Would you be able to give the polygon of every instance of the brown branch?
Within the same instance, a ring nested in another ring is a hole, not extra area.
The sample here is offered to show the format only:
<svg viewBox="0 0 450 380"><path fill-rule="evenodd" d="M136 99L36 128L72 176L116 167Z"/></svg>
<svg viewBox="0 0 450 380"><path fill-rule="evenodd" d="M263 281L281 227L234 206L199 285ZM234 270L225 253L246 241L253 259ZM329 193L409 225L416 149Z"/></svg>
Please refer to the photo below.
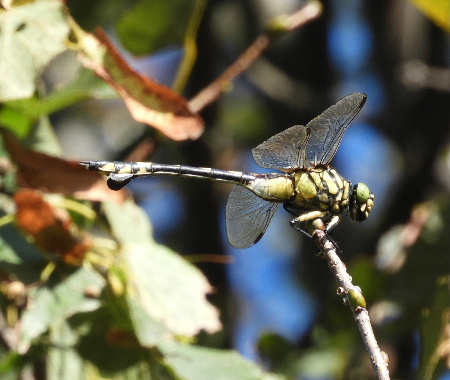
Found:
<svg viewBox="0 0 450 380"><path fill-rule="evenodd" d="M321 14L322 6L319 1L309 1L303 8L291 15L279 16L271 23L263 34L259 35L256 39L238 59L221 75L213 82L202 90L189 101L189 109L194 113L198 112L216 100L227 90L234 79L243 72L269 47L272 42L280 36L297 28L316 18Z"/></svg>
<svg viewBox="0 0 450 380"><path fill-rule="evenodd" d="M371 325L369 316L367 311L364 298L359 287L353 285L352 278L348 273L344 264L338 256L336 246L328 236L325 231L317 229L312 236L319 248L321 253L326 260L330 269L339 285L338 294L343 295L346 303L351 309L358 327L362 336L366 349L370 357L373 368L379 380L388 380L390 379L386 361L384 356L378 345Z"/></svg>

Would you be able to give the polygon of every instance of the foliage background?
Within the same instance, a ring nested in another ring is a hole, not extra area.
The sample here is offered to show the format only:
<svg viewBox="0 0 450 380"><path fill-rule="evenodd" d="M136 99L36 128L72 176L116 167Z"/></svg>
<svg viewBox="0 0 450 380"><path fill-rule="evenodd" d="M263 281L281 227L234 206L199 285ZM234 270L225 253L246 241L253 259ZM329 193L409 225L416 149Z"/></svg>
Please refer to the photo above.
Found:
<svg viewBox="0 0 450 380"><path fill-rule="evenodd" d="M324 14L317 20L279 39L219 100L201 112L207 129L197 141L175 142L134 121L113 91L89 74L79 75L80 64L72 51L65 51L53 60L39 79L36 93L22 105L3 99L0 122L20 136L25 147L75 160L124 159L145 139L153 161L236 170L261 170L252 165L249 149L272 135L296 124L304 124L345 95L355 91L365 92L369 99L362 113L350 127L332 164L349 180L367 182L376 195L376 207L371 220L357 226L344 219L333 235L355 281L366 297L379 344L389 355L392 378L448 378L449 306L449 153L450 97L448 19L441 28L408 1L324 2ZM348 312L335 295L335 286L325 264L314 255L316 249L306 238L288 229L288 215L279 215L261 242L245 252L230 249L224 233L224 207L229 188L225 185L177 178L150 178L130 183L137 204L149 215L151 226L143 212L128 202L123 208L106 203L101 212L97 203L82 205L98 213L97 219L88 218L78 205L70 215L78 229L110 239L120 248L103 247L100 263L91 260L77 270L57 264L47 283L39 283L42 272L54 258L43 260L41 252L10 223L2 227L1 268L3 289L2 374L8 378L103 378L259 378L284 375L290 378L368 378L372 376L360 336ZM261 1L149 1L67 1L69 12L86 32L101 25L121 47L133 66L168 85L176 84L188 100L226 69L276 15L296 10L302 3L280 2L270 5ZM3 215L19 215L11 197L18 189L5 168ZM219 309L224 329L212 335L204 332L192 339L200 329L217 330L215 313L203 297L209 287L190 261L205 274L214 291L207 299ZM192 72L176 77L185 46L191 54L194 38L198 55ZM28 306L9 296L8 285L17 280L27 284ZM275 375L268 374L235 354L233 347ZM70 88L51 103L31 103ZM197 35L189 35L191 20L201 21ZM15 54L12 47L2 47L1 61ZM12 331L19 341L12 348L5 336ZM94 285L95 297L85 297L85 285ZM17 313L16 325L6 327L11 314ZM233 259L232 263L222 264L224 254ZM46 171L57 170L49 164Z"/></svg>

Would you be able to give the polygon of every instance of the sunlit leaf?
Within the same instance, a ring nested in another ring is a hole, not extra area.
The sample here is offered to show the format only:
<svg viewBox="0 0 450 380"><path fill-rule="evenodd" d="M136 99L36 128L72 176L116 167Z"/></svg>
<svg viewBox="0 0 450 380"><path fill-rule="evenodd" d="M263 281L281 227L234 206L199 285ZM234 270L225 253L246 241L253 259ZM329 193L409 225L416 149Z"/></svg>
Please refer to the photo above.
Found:
<svg viewBox="0 0 450 380"><path fill-rule="evenodd" d="M431 19L434 23L448 32L450 31L450 2L447 0L411 0L417 7Z"/></svg>
<svg viewBox="0 0 450 380"><path fill-rule="evenodd" d="M78 199L97 201L107 200L119 202L123 202L127 196L127 192L123 190L115 192L110 190L107 186L105 178L101 174L94 172L89 172L77 162L65 160L42 153L23 147L18 139L10 132L4 129L0 129L0 135L2 136L4 145L18 169L18 179L20 186L36 189L50 193L57 193L74 197Z"/></svg>
<svg viewBox="0 0 450 380"><path fill-rule="evenodd" d="M92 245L91 241L86 237L75 236L71 230L71 226L72 222L68 213L57 212L37 191L29 189L21 189L14 196L14 200L16 204L16 219L19 226L28 234L33 237L34 242L40 249L53 254L67 263L77 265L81 265L82 261Z"/></svg>
<svg viewBox="0 0 450 380"><path fill-rule="evenodd" d="M208 380L212 379L217 380L281 380L285 378L282 376L268 373L263 371L260 367L244 358L238 353L234 351L222 350L201 347L190 345L185 345L174 342L167 342L157 345L164 355L164 362L176 374L178 379L183 380Z"/></svg>
<svg viewBox="0 0 450 380"><path fill-rule="evenodd" d="M116 49L103 31L98 30L95 36L83 31L78 26L72 26L77 39L77 47L82 61L85 66L94 70L101 77L116 89L122 97L134 119L157 128L169 137L175 140L194 139L199 137L203 131L203 121L199 115L190 111L187 100L169 88L133 70Z"/></svg>
<svg viewBox="0 0 450 380"><path fill-rule="evenodd" d="M105 212L112 228L113 235L118 239L122 247L122 267L127 276L127 285L128 297L133 297L134 301L129 301L129 305L137 304L139 308L134 315L142 321L142 310L153 320L161 323L174 334L191 336L197 334L202 329L208 332L216 332L221 326L218 317L218 311L206 301L206 295L212 291L211 287L201 272L195 267L165 246L160 245L153 241L151 230L148 220L143 211L131 202L126 202L121 206L111 203L104 203ZM137 336L148 336L148 334L138 332ZM150 325L149 330L155 328ZM140 343L148 344L148 341Z"/></svg>
<svg viewBox="0 0 450 380"><path fill-rule="evenodd" d="M20 339L19 351L23 353L27 351L33 339L46 332L52 324L59 323L77 313L93 311L100 307L100 303L99 299L89 297L84 293L88 285L94 285L100 288L104 287L104 280L97 272L81 267L62 280L53 280L38 288L31 292L30 297L29 307L24 311L21 324L22 332Z"/></svg>
<svg viewBox="0 0 450 380"><path fill-rule="evenodd" d="M31 97L35 90L35 83L39 75L50 60L65 49L64 42L69 30L65 17L63 3L58 0L36 0L20 5L0 10L0 101Z"/></svg>
<svg viewBox="0 0 450 380"><path fill-rule="evenodd" d="M103 207L111 228L112 235L121 245L142 244L149 245L156 244L152 236L152 227L150 221L142 209L130 200L128 200L121 205L117 205L110 202L104 202Z"/></svg>
<svg viewBox="0 0 450 380"><path fill-rule="evenodd" d="M146 347L152 347L162 340L173 335L167 326L165 326L164 322L156 320L144 307L134 292L131 292L126 295L128 310L133 327L134 332L140 344Z"/></svg>
<svg viewBox="0 0 450 380"><path fill-rule="evenodd" d="M206 294L213 290L200 271L182 258L167 248L161 245L154 244L150 246L142 245L128 246L122 251L127 266L130 284L130 289L137 302L152 318L163 323L172 333L179 335L194 336L202 329L210 333L220 330L220 323L218 319L218 311L206 301Z"/></svg>

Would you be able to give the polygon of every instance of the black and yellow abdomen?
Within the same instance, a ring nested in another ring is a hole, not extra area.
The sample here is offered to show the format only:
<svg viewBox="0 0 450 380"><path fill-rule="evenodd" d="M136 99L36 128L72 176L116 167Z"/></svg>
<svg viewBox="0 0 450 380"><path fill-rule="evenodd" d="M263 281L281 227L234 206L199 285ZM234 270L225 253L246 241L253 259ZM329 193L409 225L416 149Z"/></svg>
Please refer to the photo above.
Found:
<svg viewBox="0 0 450 380"><path fill-rule="evenodd" d="M340 214L344 209L348 207L351 182L344 179L334 168L326 166L318 166L314 168L302 168L294 173L296 197L292 205L309 210L315 210L328 211L334 214Z"/></svg>

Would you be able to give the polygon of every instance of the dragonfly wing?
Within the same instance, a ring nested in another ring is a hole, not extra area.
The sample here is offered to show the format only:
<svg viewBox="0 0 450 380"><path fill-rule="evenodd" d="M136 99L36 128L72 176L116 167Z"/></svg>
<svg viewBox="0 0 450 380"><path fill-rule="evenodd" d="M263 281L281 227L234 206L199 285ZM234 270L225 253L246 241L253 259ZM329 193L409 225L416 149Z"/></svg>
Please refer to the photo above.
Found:
<svg viewBox="0 0 450 380"><path fill-rule="evenodd" d="M310 135L310 131L306 126L296 125L288 129L275 135L252 150L253 156L256 163L263 168L282 169L294 169L299 167L303 167L303 163L305 155L305 149Z"/></svg>
<svg viewBox="0 0 450 380"><path fill-rule="evenodd" d="M249 190L236 184L232 190L229 197L226 209L226 217L227 233L230 244L237 248L247 248L259 241L264 234L274 214L281 204L267 201L259 197Z"/></svg>
<svg viewBox="0 0 450 380"><path fill-rule="evenodd" d="M367 96L362 93L354 93L345 97L334 105L330 107L306 125L311 129L311 136L306 151L306 165L327 164L332 160L349 125L362 108L366 100Z"/></svg>

